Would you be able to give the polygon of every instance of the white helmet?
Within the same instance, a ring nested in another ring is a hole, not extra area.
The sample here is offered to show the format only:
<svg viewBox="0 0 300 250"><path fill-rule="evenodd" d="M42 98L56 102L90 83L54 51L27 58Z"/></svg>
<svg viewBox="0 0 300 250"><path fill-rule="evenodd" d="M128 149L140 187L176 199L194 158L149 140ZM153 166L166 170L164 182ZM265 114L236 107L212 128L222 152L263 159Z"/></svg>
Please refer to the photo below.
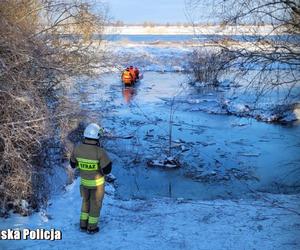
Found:
<svg viewBox="0 0 300 250"><path fill-rule="evenodd" d="M85 129L84 132L84 136L85 138L94 139L98 139L100 138L101 128L100 126L94 123L89 124Z"/></svg>

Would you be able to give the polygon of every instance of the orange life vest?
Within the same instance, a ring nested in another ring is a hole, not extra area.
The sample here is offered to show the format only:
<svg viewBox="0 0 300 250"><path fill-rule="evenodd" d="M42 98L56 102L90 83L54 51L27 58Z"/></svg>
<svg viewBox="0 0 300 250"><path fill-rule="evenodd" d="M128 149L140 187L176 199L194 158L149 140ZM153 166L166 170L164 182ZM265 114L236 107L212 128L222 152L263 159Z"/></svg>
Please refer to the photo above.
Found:
<svg viewBox="0 0 300 250"><path fill-rule="evenodd" d="M122 79L123 83L127 84L131 84L133 82L133 78L131 72L126 70L122 73Z"/></svg>

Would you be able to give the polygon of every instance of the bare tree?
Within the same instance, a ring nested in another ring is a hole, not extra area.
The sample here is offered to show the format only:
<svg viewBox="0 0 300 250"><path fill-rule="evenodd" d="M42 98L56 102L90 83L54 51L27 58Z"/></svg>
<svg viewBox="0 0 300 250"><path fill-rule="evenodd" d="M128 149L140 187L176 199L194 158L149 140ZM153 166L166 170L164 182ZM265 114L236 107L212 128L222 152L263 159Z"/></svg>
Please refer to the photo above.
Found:
<svg viewBox="0 0 300 250"><path fill-rule="evenodd" d="M213 13L223 30L230 30L238 33L243 41L235 44L227 43L220 39L212 41L219 50L229 55L228 60L224 68L236 68L236 79L241 79L240 76L248 80L249 85L257 90L258 97L273 91L281 92L280 101L285 102L292 102L299 99L300 94L296 87L299 86L300 74L300 42L299 38L300 32L300 2L297 0L242 0L238 1L228 0L217 1L210 1L213 8ZM202 1L194 0L186 0L187 6L193 18L197 17L196 12ZM192 20L196 28L197 20Z"/></svg>

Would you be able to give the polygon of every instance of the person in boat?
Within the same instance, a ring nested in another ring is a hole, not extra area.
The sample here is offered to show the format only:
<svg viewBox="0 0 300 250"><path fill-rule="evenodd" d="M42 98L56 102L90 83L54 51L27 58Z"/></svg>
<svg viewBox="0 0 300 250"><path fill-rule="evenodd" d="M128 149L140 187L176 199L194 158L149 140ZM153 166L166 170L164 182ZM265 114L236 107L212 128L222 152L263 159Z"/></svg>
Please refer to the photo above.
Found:
<svg viewBox="0 0 300 250"><path fill-rule="evenodd" d="M133 77L133 82L136 82L136 77L135 70L133 66L130 66L129 70Z"/></svg>
<svg viewBox="0 0 300 250"><path fill-rule="evenodd" d="M136 78L136 80L139 80L139 73L140 73L138 68L136 67L135 66L134 70Z"/></svg>
<svg viewBox="0 0 300 250"><path fill-rule="evenodd" d="M128 67L123 71L122 76L122 81L125 85L129 85L134 84L134 78L131 72L130 73L130 68Z"/></svg>

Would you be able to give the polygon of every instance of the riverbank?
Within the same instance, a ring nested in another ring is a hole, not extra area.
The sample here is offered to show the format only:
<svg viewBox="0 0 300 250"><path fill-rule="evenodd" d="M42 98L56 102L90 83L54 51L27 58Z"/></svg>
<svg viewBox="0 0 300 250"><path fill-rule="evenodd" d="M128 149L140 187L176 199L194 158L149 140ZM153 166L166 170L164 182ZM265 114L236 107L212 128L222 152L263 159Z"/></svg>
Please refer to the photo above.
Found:
<svg viewBox="0 0 300 250"><path fill-rule="evenodd" d="M80 245L80 249L90 249L91 245L95 249L217 249L289 249L299 249L300 241L298 236L300 232L299 215L294 211L299 210L300 195L272 195L260 194L260 199L199 201L193 200L164 198L148 200L138 200L134 199L126 200L116 199L113 194L114 190L111 186L107 186L107 194L105 198L100 221L100 233L90 236L79 231L78 224L80 204L79 187L79 180L78 180L67 187L65 192L49 201L49 208L29 217L22 217L15 215L8 219L1 219L1 229L6 228L21 229L54 228L62 231L62 241L35 241L31 240L9 241L0 241L0 249L75 249Z"/></svg>

